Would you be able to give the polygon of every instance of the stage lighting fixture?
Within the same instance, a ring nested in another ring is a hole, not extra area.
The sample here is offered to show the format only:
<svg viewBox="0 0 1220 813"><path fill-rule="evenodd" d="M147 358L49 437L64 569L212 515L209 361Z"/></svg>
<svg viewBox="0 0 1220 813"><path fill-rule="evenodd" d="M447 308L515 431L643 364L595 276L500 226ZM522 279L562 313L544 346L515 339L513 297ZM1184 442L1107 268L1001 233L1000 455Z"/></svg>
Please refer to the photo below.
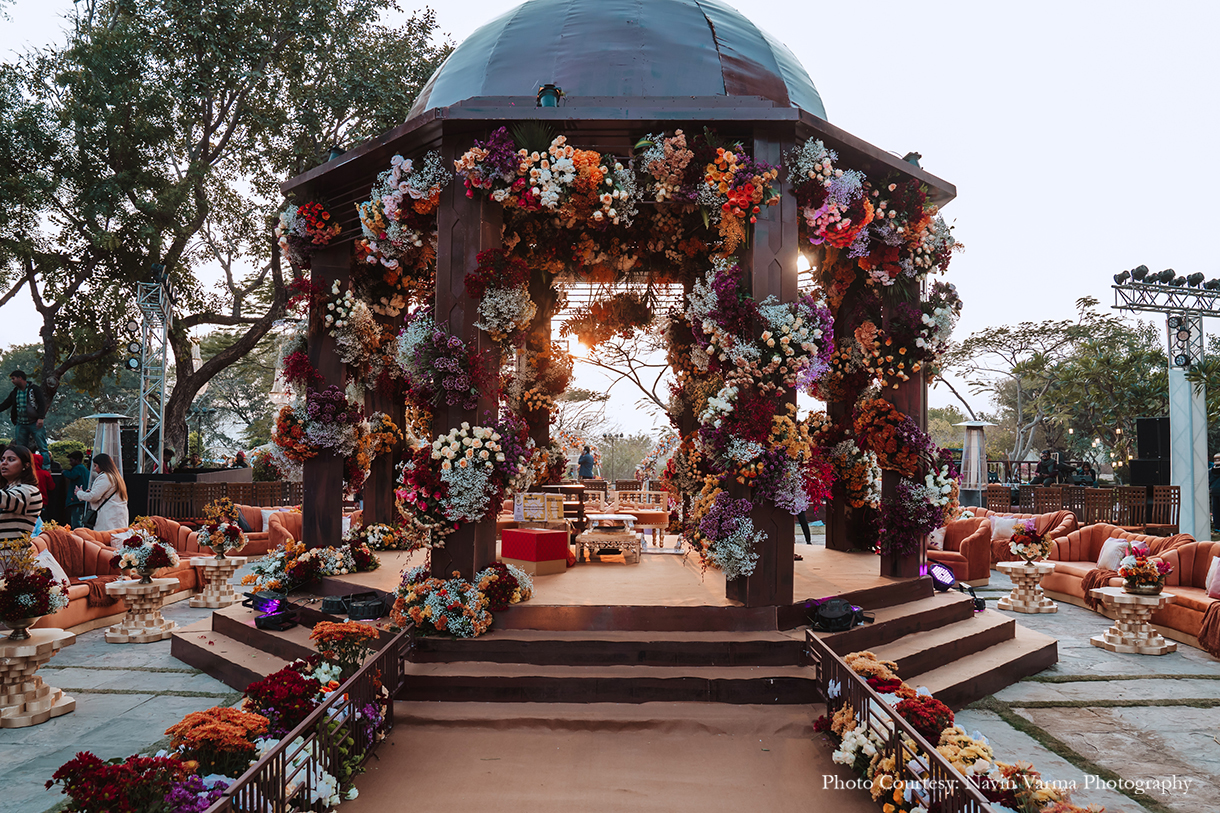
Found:
<svg viewBox="0 0 1220 813"><path fill-rule="evenodd" d="M1169 284L1175 287L1180 287L1185 286L1187 281L1185 277L1181 276L1177 276L1172 279Z"/></svg>
<svg viewBox="0 0 1220 813"><path fill-rule="evenodd" d="M969 594L973 601L975 613L986 610L986 599L978 598L973 587L960 581L955 588L960 592Z"/></svg>
<svg viewBox="0 0 1220 813"><path fill-rule="evenodd" d="M1187 284L1193 287L1197 287L1204 281L1205 277L1204 273L1197 272L1190 275L1186 278Z"/></svg>
<svg viewBox="0 0 1220 813"><path fill-rule="evenodd" d="M266 590L246 593L242 605L263 613L271 613L275 612L288 603L286 594L275 591Z"/></svg>
<svg viewBox="0 0 1220 813"><path fill-rule="evenodd" d="M331 161L345 154L346 151L338 145L334 145L330 147L327 160Z"/></svg>
<svg viewBox="0 0 1220 813"><path fill-rule="evenodd" d="M1220 290L1220 280L1209 280L1204 282L1202 287L1206 290L1213 291Z"/></svg>
<svg viewBox="0 0 1220 813"><path fill-rule="evenodd" d="M297 617L295 613L285 610L283 611L266 613L255 618L255 626L259 629L277 631L284 631L297 625Z"/></svg>
<svg viewBox="0 0 1220 813"><path fill-rule="evenodd" d="M952 588L957 582L956 578L951 568L941 563L933 563L928 566L928 574L932 579L936 590L940 592L945 592Z"/></svg>
<svg viewBox="0 0 1220 813"><path fill-rule="evenodd" d="M1150 271L1145 265L1141 265L1132 270L1132 278L1136 281L1143 281Z"/></svg>
<svg viewBox="0 0 1220 813"><path fill-rule="evenodd" d="M1155 276L1157 281L1162 284L1168 284L1177 275L1172 269L1166 269Z"/></svg>
<svg viewBox="0 0 1220 813"><path fill-rule="evenodd" d="M1174 356L1174 362L1175 366L1180 367L1184 367L1188 366L1190 361L1189 357L1185 354L1178 354Z"/></svg>
<svg viewBox="0 0 1220 813"><path fill-rule="evenodd" d="M125 361L125 365L127 369L134 371L138 371L140 369L141 365L140 359L134 357L130 357Z"/></svg>
<svg viewBox="0 0 1220 813"><path fill-rule="evenodd" d="M1129 271L1124 270L1120 273L1113 276L1115 283L1120 285L1126 282L1130 275Z"/></svg>
<svg viewBox="0 0 1220 813"><path fill-rule="evenodd" d="M127 345L127 352L132 355L136 355L140 354L141 350L141 345L138 341L132 340Z"/></svg>
<svg viewBox="0 0 1220 813"><path fill-rule="evenodd" d="M134 319L129 319L125 325L125 330L130 334L138 334L141 330L140 322Z"/></svg>

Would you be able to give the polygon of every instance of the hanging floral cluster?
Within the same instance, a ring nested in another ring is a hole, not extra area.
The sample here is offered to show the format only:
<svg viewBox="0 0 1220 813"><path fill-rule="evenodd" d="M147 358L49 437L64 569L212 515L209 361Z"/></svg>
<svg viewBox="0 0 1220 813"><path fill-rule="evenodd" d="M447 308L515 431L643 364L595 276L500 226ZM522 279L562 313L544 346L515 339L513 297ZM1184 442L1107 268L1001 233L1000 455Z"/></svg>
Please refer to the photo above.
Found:
<svg viewBox="0 0 1220 813"><path fill-rule="evenodd" d="M766 533L756 529L750 517L753 506L749 499L733 499L727 491L710 486L705 488L693 507L692 514L698 518L697 522L690 523L684 531L684 538L701 556L705 567L712 565L722 570L727 581L752 574L759 558L756 547L768 537Z"/></svg>
<svg viewBox="0 0 1220 813"><path fill-rule="evenodd" d="M482 389L492 382L477 351L468 348L460 338L451 335L436 324L430 308L424 308L408 316L406 325L398 337L396 359L406 381L410 397L416 404L426 407L443 405L468 410L475 410Z"/></svg>
<svg viewBox="0 0 1220 813"><path fill-rule="evenodd" d="M645 328L653 322L654 314L643 294L633 291L614 293L603 299L599 299L582 308L578 309L565 321L559 330L562 336L575 335L585 347L592 348L616 336L629 339L637 329Z"/></svg>
<svg viewBox="0 0 1220 813"><path fill-rule="evenodd" d="M402 432L385 413L375 412L357 427L357 441L355 451L345 458L344 494L348 497L354 496L362 487L367 478L373 462L377 457L391 453L404 438Z"/></svg>
<svg viewBox="0 0 1220 813"><path fill-rule="evenodd" d="M517 353L515 370L505 383L503 393L504 403L517 414L525 414L532 411L553 410L555 399L567 389L573 374L573 359L564 346L552 341L546 350L525 349Z"/></svg>
<svg viewBox="0 0 1220 813"><path fill-rule="evenodd" d="M478 303L479 320L475 326L488 333L499 344L519 342L538 310L529 293L530 270L524 262L510 256L502 249L490 249L477 254L478 267L465 277L466 294Z"/></svg>
<svg viewBox="0 0 1220 813"><path fill-rule="evenodd" d="M331 214L318 201L299 205L291 205L281 213L274 233L283 256L293 269L308 269L313 254L320 248L329 244L341 231L341 225L331 222Z"/></svg>
<svg viewBox="0 0 1220 813"><path fill-rule="evenodd" d="M325 328L335 338L337 355L344 364L359 367L366 365L383 342L382 330L365 301L357 296L351 289L343 290L337 279L332 286L332 301L327 303L324 321Z"/></svg>
<svg viewBox="0 0 1220 813"><path fill-rule="evenodd" d="M829 457L834 468L836 480L841 486L848 504L855 508L869 507L876 508L880 507L882 487L882 472L875 453L861 450L854 440L849 438L830 448Z"/></svg>
<svg viewBox="0 0 1220 813"><path fill-rule="evenodd" d="M487 631L493 620L485 598L477 586L463 579L455 572L450 580L433 577L425 566L418 566L404 573L391 614L394 623L403 626L412 621L421 634L446 634L458 638L473 638Z"/></svg>

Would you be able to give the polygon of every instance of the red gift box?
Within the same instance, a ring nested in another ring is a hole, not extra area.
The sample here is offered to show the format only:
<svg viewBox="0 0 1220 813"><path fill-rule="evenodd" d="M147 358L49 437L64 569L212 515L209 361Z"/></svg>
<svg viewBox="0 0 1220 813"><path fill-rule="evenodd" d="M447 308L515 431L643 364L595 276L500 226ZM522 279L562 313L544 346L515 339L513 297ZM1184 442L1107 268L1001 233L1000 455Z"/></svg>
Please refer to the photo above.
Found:
<svg viewBox="0 0 1220 813"><path fill-rule="evenodd" d="M566 569L569 547L569 534L565 531L534 529L505 529L502 533L501 552L500 561L513 564L532 574L548 574L562 572Z"/></svg>

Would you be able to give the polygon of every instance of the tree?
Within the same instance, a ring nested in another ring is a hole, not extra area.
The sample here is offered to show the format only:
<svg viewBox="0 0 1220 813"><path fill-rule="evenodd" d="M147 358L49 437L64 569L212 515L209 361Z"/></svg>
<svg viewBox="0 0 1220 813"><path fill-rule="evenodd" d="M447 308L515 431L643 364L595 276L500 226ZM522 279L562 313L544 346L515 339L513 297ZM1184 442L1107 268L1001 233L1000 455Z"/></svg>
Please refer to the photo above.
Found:
<svg viewBox="0 0 1220 813"><path fill-rule="evenodd" d="M966 420L964 413L953 404L940 408L928 407L928 433L938 446L948 448L960 448L962 444L964 435L963 429L955 425Z"/></svg>
<svg viewBox="0 0 1220 813"><path fill-rule="evenodd" d="M280 203L277 181L320 163L332 144L359 141L403 120L424 80L450 48L428 42L436 26L432 11L417 14L399 28L381 24L380 14L396 7L393 0L284 0L273 5L246 0L216 0L203 4L171 0L84 0L76 6L75 28L66 45L30 55L0 73L0 175L17 178L0 189L0 307L26 286L44 319L42 384L52 398L65 371L107 359L115 347L114 324L131 313L133 284L148 278L153 265L164 266L178 294L170 339L176 381L164 413L168 445L185 449L187 413L199 389L224 368L254 348L284 313L287 272L279 269L269 230ZM210 326L241 328L227 345L195 371L190 352L190 330ZM202 265L215 261L226 276L219 292L204 291L197 275Z"/></svg>
<svg viewBox="0 0 1220 813"><path fill-rule="evenodd" d="M60 383L57 398L48 411L45 422L48 439L82 439L87 433L88 443L92 443L94 421L84 421L84 416L99 413L128 414L138 395L139 380L138 375L119 367L100 377L87 376L84 383L80 383L79 368L68 371ZM0 355L0 374L5 376L14 369L21 369L32 376L42 360L42 346L34 344L13 345ZM84 424L81 428L68 431L78 423ZM8 420L6 415L0 417L0 421Z"/></svg>
<svg viewBox="0 0 1220 813"><path fill-rule="evenodd" d="M604 422L606 404L610 395L582 388L570 387L555 399L556 405L551 414L551 425L554 434L564 430L582 438L591 435L594 429Z"/></svg>
<svg viewBox="0 0 1220 813"><path fill-rule="evenodd" d="M610 482L622 479L633 479L637 465L652 448L656 441L651 436L643 433L627 436L613 432L602 435L598 443L601 456L600 466L602 478Z"/></svg>

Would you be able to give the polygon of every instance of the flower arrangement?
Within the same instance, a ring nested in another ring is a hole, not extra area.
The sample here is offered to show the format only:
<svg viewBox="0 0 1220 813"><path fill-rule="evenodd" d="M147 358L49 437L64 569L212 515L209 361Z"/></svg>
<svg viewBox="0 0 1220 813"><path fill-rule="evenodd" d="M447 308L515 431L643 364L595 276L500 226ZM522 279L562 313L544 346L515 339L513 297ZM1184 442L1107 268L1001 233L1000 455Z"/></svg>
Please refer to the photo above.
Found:
<svg viewBox="0 0 1220 813"><path fill-rule="evenodd" d="M486 332L498 343L517 343L538 311L529 291L530 270L522 260L511 256L503 249L490 249L477 254L477 268L465 276L466 293L470 298L479 302L477 327Z"/></svg>
<svg viewBox="0 0 1220 813"><path fill-rule="evenodd" d="M158 569L176 566L180 563L179 554L173 546L156 538L149 531L132 528L111 536L111 542L117 547L117 552L111 559L111 566L124 570L136 570L141 576L142 580L151 576Z"/></svg>
<svg viewBox="0 0 1220 813"><path fill-rule="evenodd" d="M226 497L216 500L204 506L203 513L206 522L198 530L198 542L200 546L210 548L221 559L228 553L240 550L248 543L248 538L238 525L239 509Z"/></svg>
<svg viewBox="0 0 1220 813"><path fill-rule="evenodd" d="M275 229L275 235L282 254L292 267L300 269L309 269L311 256L317 249L329 244L341 231L341 226L337 223L330 222L331 216L319 202L310 202L297 206L290 206L280 214L278 223Z"/></svg>
<svg viewBox="0 0 1220 813"><path fill-rule="evenodd" d="M52 614L67 606L69 602L67 583L55 580L51 571L38 565L35 559L34 547L28 534L0 541L0 621L11 622Z"/></svg>
<svg viewBox="0 0 1220 813"><path fill-rule="evenodd" d="M930 439L918 426L913 419L883 399L876 398L863 401L857 405L854 423L855 434L863 450L875 452L878 464L884 470L895 471L905 477L914 477L919 471L922 459L931 453L933 447Z"/></svg>
<svg viewBox="0 0 1220 813"><path fill-rule="evenodd" d="M277 415L273 440L281 455L289 461L300 465L316 456L320 450L306 435L307 424L291 405L285 405Z"/></svg>
<svg viewBox="0 0 1220 813"><path fill-rule="evenodd" d="M382 523L375 523L352 527L342 538L346 543L358 545L362 544L372 551L395 550L413 550L417 548L399 526Z"/></svg>
<svg viewBox="0 0 1220 813"><path fill-rule="evenodd" d="M436 325L429 307L408 315L405 327L398 337L396 359L403 372L413 401L421 406L444 405L469 410L476 409L482 387L490 384L478 353L467 348L463 340L449 334Z"/></svg>
<svg viewBox="0 0 1220 813"><path fill-rule="evenodd" d="M1165 579L1173 570L1172 565L1159 557L1151 556L1147 546L1128 543L1126 555L1120 560L1118 570L1119 576L1125 580L1127 587L1162 587Z"/></svg>
<svg viewBox="0 0 1220 813"><path fill-rule="evenodd" d="M257 714L267 719L267 733L269 737L281 738L291 731L319 705L323 684L310 674L303 674L300 664L304 662L298 661L246 686L243 710Z"/></svg>
<svg viewBox="0 0 1220 813"><path fill-rule="evenodd" d="M335 622L320 621L314 626L310 636L322 660L337 665L344 672L354 672L374 648L379 636L378 629L355 621Z"/></svg>
<svg viewBox="0 0 1220 813"><path fill-rule="evenodd" d="M476 586L463 579L455 572L451 579L442 579L431 576L424 567L420 566L404 572L392 613L393 621L403 627L410 620L422 634L443 633L459 638L473 638L490 629L492 618L485 598Z"/></svg>
<svg viewBox="0 0 1220 813"><path fill-rule="evenodd" d="M124 760L114 759L105 762L91 752L81 752L56 770L51 780L46 782L47 790L60 784L63 794L69 797L69 810L75 813L143 813L151 810L202 811L219 797L226 783L214 783L206 789L188 764L174 757L158 756L154 757L132 756ZM188 803L170 805L170 798ZM184 789L192 798L183 798ZM200 801L207 803L203 807L197 806ZM200 793L209 798L199 799Z"/></svg>
<svg viewBox="0 0 1220 813"><path fill-rule="evenodd" d="M734 499L725 491L713 488L704 491L692 507L692 520L685 537L700 554L705 567L711 565L720 568L728 581L753 574L758 558L757 547L768 535L755 527L749 515L754 505L747 499Z"/></svg>
<svg viewBox="0 0 1220 813"><path fill-rule="evenodd" d="M408 452L398 471L398 485L395 491L396 505L403 522L403 534L410 549L443 547L445 537L458 527L457 523L449 520L445 512L444 499L448 490L448 484L441 479L439 466L433 466L431 445L421 444Z"/></svg>
<svg viewBox="0 0 1220 813"><path fill-rule="evenodd" d="M332 301L327 303L324 326L336 341L336 352L343 363L359 367L368 363L371 357L379 348L382 342L383 334L368 304L351 289L341 290L341 284L337 279L331 288Z"/></svg>
<svg viewBox="0 0 1220 813"><path fill-rule="evenodd" d="M479 591L483 596L490 611L495 612L507 609L509 605L528 600L533 596L533 583L531 577L523 570L515 565L495 562L475 575L475 582Z"/></svg>
<svg viewBox="0 0 1220 813"><path fill-rule="evenodd" d="M256 751L255 739L267 733L269 720L261 715L233 708L220 706L190 714L164 732L171 737L171 747L178 749L181 759L197 762L200 770L206 774L219 774L236 777L244 773Z"/></svg>
<svg viewBox="0 0 1220 813"><path fill-rule="evenodd" d="M895 497L882 500L876 519L877 553L884 555L909 555L918 550L927 534L944 524L944 508L936 504L940 493L932 493L928 487L904 478L898 481Z"/></svg>
<svg viewBox="0 0 1220 813"><path fill-rule="evenodd" d="M881 501L882 472L875 452L862 450L853 439L848 438L840 442L829 450L829 459L834 469L836 482L841 485L849 505L856 508L867 506L874 508L879 508Z"/></svg>
<svg viewBox="0 0 1220 813"><path fill-rule="evenodd" d="M314 446L320 449L329 449L342 456L350 455L355 451L358 440L358 427L364 419L363 412L360 406L349 401L343 389L335 384L323 389L309 391L305 407L305 438Z"/></svg>
<svg viewBox="0 0 1220 813"><path fill-rule="evenodd" d="M1045 559L1051 549L1051 541L1046 535L1035 531L1035 521L1030 519L1019 523L1015 526L1010 542L1010 551L1019 556L1027 563L1031 563Z"/></svg>
<svg viewBox="0 0 1220 813"><path fill-rule="evenodd" d="M952 726L954 721L953 713L945 704L929 695L916 694L916 696L902 699L895 707L899 714L917 730L928 742L939 742L942 730Z"/></svg>
<svg viewBox="0 0 1220 813"><path fill-rule="evenodd" d="M254 586L255 590L273 590L287 593L324 576L371 571L380 567L380 562L368 547L359 543L352 543L341 546L307 549L304 543L289 539L282 545L252 563L251 572L242 577L242 584Z"/></svg>

